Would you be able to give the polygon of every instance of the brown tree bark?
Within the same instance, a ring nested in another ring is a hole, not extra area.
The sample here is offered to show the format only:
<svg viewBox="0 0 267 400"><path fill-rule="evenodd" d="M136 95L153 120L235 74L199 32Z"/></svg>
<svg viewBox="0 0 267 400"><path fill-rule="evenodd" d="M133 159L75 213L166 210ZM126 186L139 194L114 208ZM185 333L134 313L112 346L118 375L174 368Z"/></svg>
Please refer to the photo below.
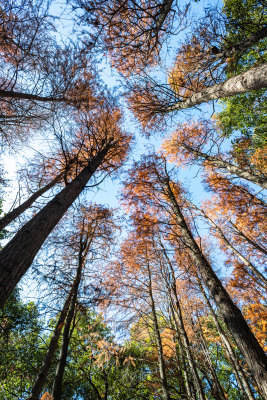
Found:
<svg viewBox="0 0 267 400"><path fill-rule="evenodd" d="M210 311L217 329L224 345L230 361L233 366L234 372L239 386L245 398L251 400L255 400L254 396L251 389L246 376L233 349L231 344L224 332L219 320L206 294L202 284L198 276L197 275L198 284L203 296Z"/></svg>
<svg viewBox="0 0 267 400"><path fill-rule="evenodd" d="M202 278L210 292L211 296L214 300L219 311L225 323L232 334L243 356L247 363L249 368L254 376L260 390L267 398L267 358L262 348L248 326L245 320L237 306L233 302L207 260L198 246L185 220L171 187L169 178L165 178L164 183L165 189L165 193L168 197L172 206L175 217L183 236L183 241L190 251L192 259L195 263Z"/></svg>
<svg viewBox="0 0 267 400"><path fill-rule="evenodd" d="M111 141L106 143L96 156L93 157L88 164L74 180L70 183L58 194L36 215L27 223L26 223L9 243L4 248L0 254L0 306L3 306L6 300L14 288L29 268L42 245L50 233L65 213L82 191L89 180L103 161L112 145Z"/></svg>
<svg viewBox="0 0 267 400"><path fill-rule="evenodd" d="M244 39L237 43L230 45L224 47L226 48L221 48L214 58L216 60L230 58L237 55L242 53L246 50L250 48L251 46L267 36L267 26L265 26L259 30L258 31L253 33Z"/></svg>

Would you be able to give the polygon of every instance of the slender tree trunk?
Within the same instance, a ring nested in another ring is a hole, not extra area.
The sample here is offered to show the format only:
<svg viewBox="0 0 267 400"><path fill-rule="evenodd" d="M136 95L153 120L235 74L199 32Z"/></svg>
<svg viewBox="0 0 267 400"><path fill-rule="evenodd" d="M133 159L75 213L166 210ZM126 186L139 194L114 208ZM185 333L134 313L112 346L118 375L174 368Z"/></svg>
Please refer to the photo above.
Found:
<svg viewBox="0 0 267 400"><path fill-rule="evenodd" d="M198 373L194 359L191 351L191 347L184 325L180 304L176 288L176 281L173 267L171 262L167 254L163 245L161 244L163 251L165 257L169 265L172 278L171 286L171 290L174 296L175 302L175 306L172 302L172 299L169 286L168 289L171 305L173 309L174 320L178 334L180 333L181 338L183 347L185 351L193 378L196 389L200 400L205 400L206 398L200 379Z"/></svg>
<svg viewBox="0 0 267 400"><path fill-rule="evenodd" d="M152 289L151 273L149 265L146 267L148 268L149 288L149 294L151 302L151 306L153 322L154 327L156 336L157 347L160 377L162 386L163 395L165 400L171 400L169 393L168 383L167 382L165 364L163 354L163 349L162 344L158 322L157 318L155 304Z"/></svg>
<svg viewBox="0 0 267 400"><path fill-rule="evenodd" d="M157 34L161 29L163 25L166 18L170 11L174 0L164 0L164 2L162 4L162 10L160 13L156 22L156 26L155 30Z"/></svg>
<svg viewBox="0 0 267 400"><path fill-rule="evenodd" d="M221 59L230 58L234 56L242 53L260 40L266 37L267 33L267 26L264 26L264 27L256 32L252 33L251 35L247 37L243 40L239 42L221 49L218 54L215 55L214 59L218 59L217 60Z"/></svg>
<svg viewBox="0 0 267 400"><path fill-rule="evenodd" d="M62 172L56 176L53 180L46 185L41 188L34 193L25 201L17 207L11 211L6 214L5 216L0 219L0 230L4 229L5 227L17 218L25 211L42 195L57 184L61 179L64 175L64 173Z"/></svg>
<svg viewBox="0 0 267 400"><path fill-rule="evenodd" d="M220 399L224 400L226 399L224 391L220 383L213 365L205 338L202 329L199 319L198 320L198 324L199 328L198 330L200 334L202 345L203 350L208 364L208 368L211 374L214 384L214 391L216 395L216 399Z"/></svg>
<svg viewBox="0 0 267 400"><path fill-rule="evenodd" d="M202 209L201 211L205 218L209 220L212 225L218 233L224 242L229 248L242 262L263 284L262 286L266 288L267 290L267 280L260 271L258 271L256 267L241 254L229 241L224 234L220 227L209 217L207 215Z"/></svg>
<svg viewBox="0 0 267 400"><path fill-rule="evenodd" d="M55 352L57 348L58 342L62 328L64 324L65 319L67 315L73 293L74 285L73 285L66 300L57 322L57 323L52 336L50 340L48 348L42 365L33 385L32 389L31 394L28 400L38 400L41 393L49 371Z"/></svg>
<svg viewBox="0 0 267 400"><path fill-rule="evenodd" d="M67 363L68 348L70 339L70 330L71 324L73 320L77 297L79 285L81 280L82 270L84 263L84 258L82 255L83 249L81 249L79 256L79 263L75 283L73 290L73 294L69 310L64 328L63 335L62 343L59 361L57 365L56 372L54 380L52 394L53 400L61 400L62 394L62 388L64 371Z"/></svg>
<svg viewBox="0 0 267 400"><path fill-rule="evenodd" d="M259 244L255 242L242 232L233 222L229 221L238 235L245 239L248 243L254 247L259 251L266 255L267 255L267 250L263 247L259 245Z"/></svg>
<svg viewBox="0 0 267 400"><path fill-rule="evenodd" d="M201 291L212 316L223 343L226 349L229 359L233 366L234 371L238 384L240 388L243 393L244 397L250 400L255 400L254 396L251 390L249 383L245 374L234 351L230 342L224 332L222 328L218 318L206 294L202 284L198 276L197 275L198 283L199 287Z"/></svg>
<svg viewBox="0 0 267 400"><path fill-rule="evenodd" d="M58 98L54 96L43 96L27 93L22 92L18 92L11 90L0 90L0 98L22 99L27 100L33 100L41 102L55 102L66 101L66 98L62 97Z"/></svg>
<svg viewBox="0 0 267 400"><path fill-rule="evenodd" d="M50 233L65 213L82 191L89 180L103 161L108 152L111 147L111 143L107 143L105 147L95 156L74 180L70 183L58 194L36 215L27 223L25 224L15 236L4 248L0 254L0 306L3 306L6 300L14 288L30 267L37 253Z"/></svg>
<svg viewBox="0 0 267 400"><path fill-rule="evenodd" d="M182 345L180 332L177 332L177 326L175 326L175 330L177 338L176 345L177 364L179 364L180 365L181 373L184 383L186 393L189 400L196 400L195 391L190 381L189 376L188 366L186 362L185 353ZM171 308L172 318L174 322L175 315L174 317L174 311L172 306Z"/></svg>
<svg viewBox="0 0 267 400"><path fill-rule="evenodd" d="M216 84L210 87L205 88L199 92L195 93L190 97L183 101L180 101L173 105L164 107L158 110L159 113L167 113L172 112L178 110L190 108L199 104L213 100L217 100L221 98L231 97L241 93L245 93L250 91L259 89L267 87L267 63L260 66L255 67L237 76L229 78L229 79L222 83Z"/></svg>
<svg viewBox="0 0 267 400"><path fill-rule="evenodd" d="M209 263L204 256L193 237L191 232L187 225L170 185L169 177L164 181L165 187L165 192L169 199L172 205L176 220L181 230L183 237L183 241L190 251L192 259L195 263L203 280L208 288L225 323L232 334L242 354L254 376L260 390L267 398L267 358L262 348L248 326L239 309L233 302Z"/></svg>
<svg viewBox="0 0 267 400"><path fill-rule="evenodd" d="M223 169L229 172L258 185L267 190L267 179L265 176L256 174L246 169L242 168L222 159L217 158L219 157L209 155L187 145L183 143L182 146L186 149L194 154L198 157L206 161L209 161L211 164L220 169Z"/></svg>

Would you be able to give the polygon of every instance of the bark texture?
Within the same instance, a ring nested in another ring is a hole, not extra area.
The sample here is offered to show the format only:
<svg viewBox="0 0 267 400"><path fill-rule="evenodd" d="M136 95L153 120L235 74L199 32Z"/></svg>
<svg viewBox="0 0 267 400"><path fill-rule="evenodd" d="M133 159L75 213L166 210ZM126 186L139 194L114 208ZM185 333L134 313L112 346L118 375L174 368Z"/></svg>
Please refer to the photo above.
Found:
<svg viewBox="0 0 267 400"><path fill-rule="evenodd" d="M89 180L103 161L111 146L108 142L102 149L88 164L74 180L70 183L27 223L25 224L15 236L4 248L0 254L0 307L3 306L8 297L14 288L29 268L33 261L37 253L48 236L74 201L80 194Z"/></svg>
<svg viewBox="0 0 267 400"><path fill-rule="evenodd" d="M256 90L261 89L267 87L267 63L264 63L263 65L253 68L237 76L230 78L222 83L216 84L212 86L195 93L190 97L183 101L180 101L173 105L163 108L158 112L163 113L167 113L172 112L178 110L190 108L199 104L213 100L217 100L221 98L231 97L241 93L245 93L252 90Z"/></svg>
<svg viewBox="0 0 267 400"><path fill-rule="evenodd" d="M185 220L171 188L170 182L167 178L165 181L165 191L172 205L176 220L181 230L183 237L183 241L190 251L192 259L195 263L202 278L216 304L217 308L229 330L232 334L257 383L260 390L267 399L267 358L262 348L248 326L240 311L236 306L224 288L221 282L204 256L197 244Z"/></svg>
<svg viewBox="0 0 267 400"><path fill-rule="evenodd" d="M218 331L222 341L226 349L226 352L233 367L237 382L245 398L251 400L255 400L254 396L251 389L246 376L233 349L231 344L229 340L224 332L222 328L219 320L206 294L200 279L197 277L200 289L213 318L216 328Z"/></svg>

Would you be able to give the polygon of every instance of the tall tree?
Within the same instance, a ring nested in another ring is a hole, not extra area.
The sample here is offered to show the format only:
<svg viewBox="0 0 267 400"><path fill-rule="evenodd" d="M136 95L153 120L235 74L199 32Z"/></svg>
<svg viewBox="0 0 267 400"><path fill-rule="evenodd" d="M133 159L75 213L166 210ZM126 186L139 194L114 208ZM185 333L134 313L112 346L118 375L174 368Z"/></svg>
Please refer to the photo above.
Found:
<svg viewBox="0 0 267 400"><path fill-rule="evenodd" d="M121 114L118 109L110 109L99 115L99 118L94 120L94 126L85 124L90 122L85 119L83 127L88 139L85 145L84 150L88 157L86 162L73 180L27 223L3 249L0 256L1 281L0 288L2 306L12 290L29 268L36 254L49 234L72 204L83 190L92 176L99 170L107 174L120 166L126 155L129 145L130 138L120 129Z"/></svg>
<svg viewBox="0 0 267 400"><path fill-rule="evenodd" d="M185 246L189 249L192 259L196 265L200 275L208 289L225 323L232 334L250 369L252 371L260 390L267 395L266 378L266 367L267 360L263 350L248 326L240 311L234 303L227 292L207 259L202 252L195 239L181 209L181 205L187 200L180 198L181 192L178 186L170 177L166 168L165 160L153 158L145 163L136 164L134 168L130 173L129 179L126 183L126 193L129 203L134 207L138 198L141 204L137 205L137 214L141 213L141 209L148 201L157 205L161 203L167 207L169 213L172 215L173 221L179 227Z"/></svg>

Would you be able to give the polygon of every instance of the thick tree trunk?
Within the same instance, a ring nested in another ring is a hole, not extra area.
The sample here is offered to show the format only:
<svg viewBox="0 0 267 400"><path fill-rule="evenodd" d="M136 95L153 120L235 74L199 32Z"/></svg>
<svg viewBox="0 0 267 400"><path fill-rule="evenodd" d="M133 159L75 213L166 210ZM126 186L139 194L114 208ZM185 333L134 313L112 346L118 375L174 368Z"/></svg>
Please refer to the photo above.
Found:
<svg viewBox="0 0 267 400"><path fill-rule="evenodd" d="M176 220L181 230L183 237L183 241L190 251L192 259L195 263L203 280L208 288L225 323L232 334L243 356L247 363L249 368L254 376L260 390L267 398L267 358L262 348L248 326L240 311L233 302L209 263L204 256L197 244L185 220L172 190L169 179L165 179L165 193L168 197L172 205Z"/></svg>
<svg viewBox="0 0 267 400"><path fill-rule="evenodd" d="M204 89L199 92L195 93L190 97L183 101L180 101L173 105L167 106L163 108L158 111L160 113L167 113L183 109L187 109L205 102L208 102L212 100L217 100L222 98L231 97L243 93L267 87L267 63L260 66L255 67L237 76L230 78L222 83L216 84L210 87Z"/></svg>
<svg viewBox="0 0 267 400"><path fill-rule="evenodd" d="M104 148L95 156L74 180L70 183L45 206L42 210L20 229L13 239L4 247L0 254L0 306L3 306L6 300L14 288L29 268L39 250L49 234L57 224L68 209L80 194L89 180L103 161L111 146L108 142Z"/></svg>
<svg viewBox="0 0 267 400"><path fill-rule="evenodd" d="M267 280L260 271L258 271L256 267L239 252L230 242L226 237L220 227L202 210L201 210L204 217L209 220L211 224L215 229L224 242L228 247L240 260L260 281L264 285L261 285L267 289Z"/></svg>
<svg viewBox="0 0 267 400"><path fill-rule="evenodd" d="M229 162L207 154L200 151L189 146L185 144L181 145L186 148L186 149L205 161L209 161L211 164L220 169L223 169L231 173L258 185L267 190L267 179L265 176L256 174L250 171L235 165Z"/></svg>
<svg viewBox="0 0 267 400"><path fill-rule="evenodd" d="M37 376L32 389L31 394L28 400L39 400L40 395L47 377L55 352L57 348L58 342L66 316L68 312L69 307L73 293L74 286L72 286L59 317L48 347L43 363Z"/></svg>
<svg viewBox="0 0 267 400"><path fill-rule="evenodd" d="M76 303L79 286L81 279L82 274L82 270L84 263L84 259L82 255L82 248L79 255L79 263L76 276L75 283L73 290L73 294L69 310L64 328L60 357L57 365L56 372L54 380L52 394L53 400L61 400L62 394L62 388L64 371L67 363L68 348L70 339L70 330L71 324L73 320Z"/></svg>
<svg viewBox="0 0 267 400"><path fill-rule="evenodd" d="M64 175L63 171L62 173L58 174L53 180L46 185L41 188L34 193L25 201L17 207L11 211L7 213L4 217L0 219L0 231L3 229L17 218L25 211L42 195L57 184L61 179Z"/></svg>
<svg viewBox="0 0 267 400"><path fill-rule="evenodd" d="M157 318L155 304L152 290L152 286L151 273L149 265L148 266L148 276L149 280L148 282L150 301L151 299L151 307L153 323L156 337L157 348L158 354L159 369L161 382L162 386L163 396L165 400L171 400L169 393L169 391L166 374L165 364L163 354L163 349L162 344L159 327Z"/></svg>
<svg viewBox="0 0 267 400"><path fill-rule="evenodd" d="M199 286L208 307L212 315L215 324L224 345L230 361L233 366L234 372L239 386L245 398L251 400L255 400L254 396L251 389L246 376L233 349L231 344L224 332L222 328L218 318L206 294L202 284L198 276L197 278Z"/></svg>

